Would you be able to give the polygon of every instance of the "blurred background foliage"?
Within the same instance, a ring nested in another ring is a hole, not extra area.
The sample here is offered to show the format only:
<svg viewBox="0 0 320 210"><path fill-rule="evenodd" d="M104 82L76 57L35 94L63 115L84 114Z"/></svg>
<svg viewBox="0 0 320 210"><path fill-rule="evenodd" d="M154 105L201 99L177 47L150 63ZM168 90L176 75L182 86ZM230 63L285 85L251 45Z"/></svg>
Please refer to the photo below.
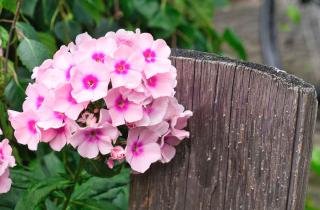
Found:
<svg viewBox="0 0 320 210"><path fill-rule="evenodd" d="M246 60L247 56L244 46L236 34L229 27L219 32L215 30L213 19L215 9L229 4L228 0L202 0L200 4L198 0L36 0L0 0L0 35L1 39L0 62L0 126L4 132L4 137L11 140L18 166L13 169L11 173L13 184L11 191L7 194L0 196L0 209L32 210L43 209L53 210L58 209L96 210L101 209L127 209L128 203L128 197L129 169L120 166L114 171L107 170L103 160L91 161L85 163L84 171L77 167L83 162L72 148L66 146L61 153L52 152L45 143L40 145L36 153L28 151L25 147L18 144L14 140L12 129L7 119L7 109L21 110L25 95L24 91L29 82L33 82L30 78L33 68L39 65L46 59L52 57L61 45L74 41L77 34L87 32L94 37L104 36L108 31L115 31L121 28L128 30L134 30L139 27L142 32L150 32L157 38L164 38L171 47L187 48L223 54L222 50L224 46L229 47L238 58ZM105 178L121 172L119 175L111 178Z"/></svg>

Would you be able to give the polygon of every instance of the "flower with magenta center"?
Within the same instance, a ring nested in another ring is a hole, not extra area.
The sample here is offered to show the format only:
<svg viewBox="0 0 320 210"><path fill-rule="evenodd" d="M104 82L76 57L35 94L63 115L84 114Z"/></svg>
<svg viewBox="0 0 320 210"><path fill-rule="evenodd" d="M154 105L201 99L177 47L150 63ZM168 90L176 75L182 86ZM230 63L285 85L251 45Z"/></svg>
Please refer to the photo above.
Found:
<svg viewBox="0 0 320 210"><path fill-rule="evenodd" d="M116 32L109 32L103 37L96 39L85 33L78 35L75 42L62 47L54 54L53 59L46 60L39 66L34 68L32 78L36 81L29 85L26 91L27 96L23 106L23 112L9 111L9 116L17 142L28 146L29 150L36 150L39 142L47 142L54 151L61 151L65 145L70 144L82 157L106 161L107 167L113 168L116 161L120 164L125 161L130 165L133 171L143 173L155 162L160 161L164 163L169 162L175 155L175 147L185 138L189 137L189 132L185 130L188 118L192 117L192 112L184 109L178 102L174 96L174 89L177 83L177 73L169 58L171 50L163 39L155 39L148 33L140 33L140 29L134 32L121 29ZM6 189L10 188L11 182L7 168L1 169L1 162L6 156L0 145L0 193Z"/></svg>

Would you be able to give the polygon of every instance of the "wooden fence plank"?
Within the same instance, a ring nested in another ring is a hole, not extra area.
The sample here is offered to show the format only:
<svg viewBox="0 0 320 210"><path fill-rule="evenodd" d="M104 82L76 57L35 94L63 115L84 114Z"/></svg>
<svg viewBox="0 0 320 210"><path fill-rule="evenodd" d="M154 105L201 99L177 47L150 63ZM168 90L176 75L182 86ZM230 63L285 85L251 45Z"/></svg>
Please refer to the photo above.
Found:
<svg viewBox="0 0 320 210"><path fill-rule="evenodd" d="M228 209L273 209L303 209L312 144L312 136L314 128L317 105L314 88L301 80L276 69L255 64L236 61L218 57L205 53L182 50L174 50L171 58L178 71L178 85L176 89L179 102L195 113L188 124L192 136L177 147L177 156L168 164L154 164L146 174L132 175L130 193L130 210L159 210L184 209L188 210L209 209L223 210Z"/></svg>

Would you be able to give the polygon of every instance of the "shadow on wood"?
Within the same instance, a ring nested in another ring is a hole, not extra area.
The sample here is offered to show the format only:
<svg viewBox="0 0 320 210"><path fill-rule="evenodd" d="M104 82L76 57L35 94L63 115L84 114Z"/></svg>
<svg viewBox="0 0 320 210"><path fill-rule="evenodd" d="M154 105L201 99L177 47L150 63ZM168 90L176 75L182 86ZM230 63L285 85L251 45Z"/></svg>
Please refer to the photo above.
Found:
<svg viewBox="0 0 320 210"><path fill-rule="evenodd" d="M312 145L312 136L314 128L317 105L314 87L295 77L273 68L255 64L240 62L214 56L210 54L183 50L173 50L172 61L178 72L177 95L179 102L195 113L188 124L192 137L179 145L176 157L168 164L154 164L147 173L131 176L130 203L130 210L163 210L180 209L195 210L204 209L231 210L242 209L246 210L257 209L284 210L303 209L305 196Z"/></svg>

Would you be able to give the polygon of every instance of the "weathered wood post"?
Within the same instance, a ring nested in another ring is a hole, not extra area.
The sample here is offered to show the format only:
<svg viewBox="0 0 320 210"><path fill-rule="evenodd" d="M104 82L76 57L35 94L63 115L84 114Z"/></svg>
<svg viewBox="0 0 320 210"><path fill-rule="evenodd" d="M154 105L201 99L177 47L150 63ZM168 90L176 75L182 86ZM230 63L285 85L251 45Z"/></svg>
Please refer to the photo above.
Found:
<svg viewBox="0 0 320 210"><path fill-rule="evenodd" d="M273 68L255 64L235 61L200 52L180 50L174 50L171 58L178 71L178 79L177 96L180 102L188 108L194 111L194 115L189 123L191 138L179 145L176 157L168 164L154 164L146 174L132 176L130 195L130 210L159 210L184 209L191 210L208 209L227 210L231 209L256 210L303 210L312 145L312 136L314 128L317 105L314 88L300 79Z"/></svg>

